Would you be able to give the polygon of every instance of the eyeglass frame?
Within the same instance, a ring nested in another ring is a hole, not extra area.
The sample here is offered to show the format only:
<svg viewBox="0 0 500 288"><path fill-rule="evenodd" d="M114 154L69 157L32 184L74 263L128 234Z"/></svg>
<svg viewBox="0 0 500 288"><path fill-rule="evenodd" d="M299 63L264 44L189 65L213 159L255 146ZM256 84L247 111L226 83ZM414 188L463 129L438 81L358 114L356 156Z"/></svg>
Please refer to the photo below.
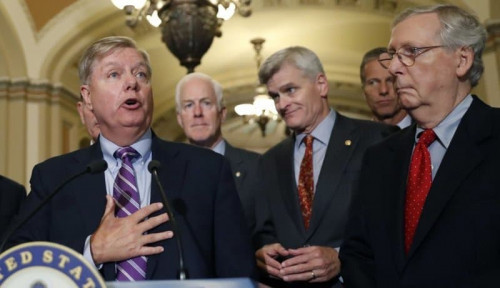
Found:
<svg viewBox="0 0 500 288"><path fill-rule="evenodd" d="M412 67L415 63L415 59L419 56L435 48L447 47L444 45L440 45L421 47L415 47L407 45L404 45L396 51L390 53L389 51L379 54L379 58L377 60L384 69L389 69L390 63L394 59L394 55L397 55L398 60L406 67ZM412 51L411 55L402 54L400 51L403 49L407 49L408 51ZM411 60L410 64L405 63L402 58ZM386 54L391 58L385 58L381 59L381 56ZM383 63L389 61L387 66Z"/></svg>

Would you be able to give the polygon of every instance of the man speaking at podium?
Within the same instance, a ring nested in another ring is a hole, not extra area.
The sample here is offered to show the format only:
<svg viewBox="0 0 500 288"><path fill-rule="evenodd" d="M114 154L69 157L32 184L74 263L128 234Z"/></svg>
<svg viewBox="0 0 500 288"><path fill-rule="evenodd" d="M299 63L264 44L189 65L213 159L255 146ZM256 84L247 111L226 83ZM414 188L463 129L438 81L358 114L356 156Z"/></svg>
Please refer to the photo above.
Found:
<svg viewBox="0 0 500 288"><path fill-rule="evenodd" d="M95 145L75 152L50 159L34 167L31 179L32 191L22 208L21 217L25 216L36 207L66 179L84 170L87 165L101 159L108 163L104 173L84 174L65 184L58 193L35 215L11 236L9 246L31 241L48 241L65 245L81 253L100 270L106 281L135 281L149 279L176 279L182 259L190 278L247 277L252 275L255 264L243 213L227 161L221 156L208 150L184 144L167 142L159 139L150 128L153 112L153 97L151 83L151 69L147 53L137 48L134 41L125 37L108 37L95 42L84 53L79 64L80 90L85 104L95 115L100 125L101 133ZM161 186L165 189L177 226L167 215L161 201ZM148 164L153 160L160 164L154 168L159 176L159 185L148 169ZM177 246L175 237L181 237L182 248Z"/></svg>

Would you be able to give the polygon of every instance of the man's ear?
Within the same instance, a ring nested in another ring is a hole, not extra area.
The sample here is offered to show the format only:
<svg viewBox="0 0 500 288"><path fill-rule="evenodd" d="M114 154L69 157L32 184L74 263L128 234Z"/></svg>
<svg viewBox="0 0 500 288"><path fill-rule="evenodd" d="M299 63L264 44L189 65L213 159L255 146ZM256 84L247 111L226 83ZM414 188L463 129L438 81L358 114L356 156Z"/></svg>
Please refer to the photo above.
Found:
<svg viewBox="0 0 500 288"><path fill-rule="evenodd" d="M221 114L221 123L223 123L225 121L227 113L227 111L226 107L222 107L220 112Z"/></svg>
<svg viewBox="0 0 500 288"><path fill-rule="evenodd" d="M84 105L86 105L82 102L84 101L78 101L77 104L77 108L82 124L86 125L85 124L85 121L83 113Z"/></svg>
<svg viewBox="0 0 500 288"><path fill-rule="evenodd" d="M326 99L328 94L329 89L328 82L326 75L322 73L321 73L317 75L316 80L316 84L318 88L320 94L322 99L323 98Z"/></svg>
<svg viewBox="0 0 500 288"><path fill-rule="evenodd" d="M93 108L90 95L90 90L88 85L81 85L80 88L80 93L82 97L83 103L83 104L87 106L87 108L91 111L93 111Z"/></svg>
<svg viewBox="0 0 500 288"><path fill-rule="evenodd" d="M177 121L180 127L184 129L182 119L180 113L181 112L176 112L176 115Z"/></svg>
<svg viewBox="0 0 500 288"><path fill-rule="evenodd" d="M470 47L460 47L456 52L456 53L458 57L458 63L456 71L458 77L460 78L465 76L468 72L472 66L474 59L474 52L472 48Z"/></svg>

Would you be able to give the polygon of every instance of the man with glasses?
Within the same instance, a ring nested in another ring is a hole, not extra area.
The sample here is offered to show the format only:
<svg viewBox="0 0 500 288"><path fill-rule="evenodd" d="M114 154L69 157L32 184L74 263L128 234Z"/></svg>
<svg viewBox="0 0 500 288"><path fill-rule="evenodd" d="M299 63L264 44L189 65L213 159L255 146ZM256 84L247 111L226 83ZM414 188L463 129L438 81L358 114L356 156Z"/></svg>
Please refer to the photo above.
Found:
<svg viewBox="0 0 500 288"><path fill-rule="evenodd" d="M363 161L359 187L346 230L346 238L340 250L343 278L347 287L489 287L500 271L500 178L497 173L500 160L500 111L487 105L471 93L472 87L476 86L483 71L481 56L485 45L486 32L476 18L460 8L448 4L429 7L413 8L405 11L395 19L387 53L380 54L379 61L395 78L395 88L403 108L407 110L416 123L385 141L368 149Z"/></svg>

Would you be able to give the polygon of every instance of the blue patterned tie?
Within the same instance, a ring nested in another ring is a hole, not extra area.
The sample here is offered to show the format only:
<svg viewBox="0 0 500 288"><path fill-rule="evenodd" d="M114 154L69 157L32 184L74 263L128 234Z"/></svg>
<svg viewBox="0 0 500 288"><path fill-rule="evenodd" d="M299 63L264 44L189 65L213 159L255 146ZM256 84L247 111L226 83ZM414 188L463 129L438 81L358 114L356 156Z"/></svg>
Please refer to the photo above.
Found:
<svg viewBox="0 0 500 288"><path fill-rule="evenodd" d="M133 159L141 155L136 150L131 147L124 147L119 149L115 152L114 156L122 159L122 165L115 180L113 191L113 196L117 205L116 208L116 217L125 217L130 215L139 210L140 206L140 199L136 181L135 174L131 161ZM145 279L147 258L143 255L123 261L117 262L117 272L116 281L137 281Z"/></svg>

